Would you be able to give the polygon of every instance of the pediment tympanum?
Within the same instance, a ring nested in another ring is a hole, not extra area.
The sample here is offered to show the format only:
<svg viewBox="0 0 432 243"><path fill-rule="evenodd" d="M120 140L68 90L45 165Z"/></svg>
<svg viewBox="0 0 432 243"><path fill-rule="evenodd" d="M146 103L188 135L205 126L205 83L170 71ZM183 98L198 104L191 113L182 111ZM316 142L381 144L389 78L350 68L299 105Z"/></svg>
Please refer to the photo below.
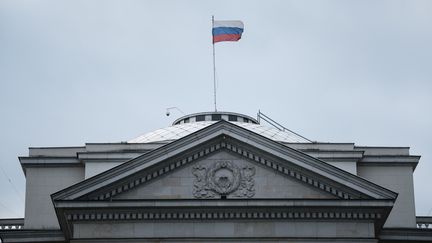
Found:
<svg viewBox="0 0 432 243"><path fill-rule="evenodd" d="M329 193L304 183L271 168L227 151L221 151L204 158L203 158L178 169L159 178L113 197L113 199L207 199L235 198L237 199L262 198L298 198L305 199L309 198L332 199L338 198L330 193Z"/></svg>

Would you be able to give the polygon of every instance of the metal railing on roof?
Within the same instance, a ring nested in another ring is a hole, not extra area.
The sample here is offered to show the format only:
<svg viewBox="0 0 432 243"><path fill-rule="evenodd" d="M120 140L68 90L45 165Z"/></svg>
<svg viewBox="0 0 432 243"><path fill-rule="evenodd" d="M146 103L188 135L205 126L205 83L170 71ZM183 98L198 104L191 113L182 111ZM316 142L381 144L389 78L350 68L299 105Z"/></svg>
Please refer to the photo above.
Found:
<svg viewBox="0 0 432 243"><path fill-rule="evenodd" d="M264 114L259 110L257 114L257 119L259 124L261 121L261 119L265 121L277 129L281 131L287 131L296 135L312 143L313 143L313 141L291 130L285 127L271 118Z"/></svg>

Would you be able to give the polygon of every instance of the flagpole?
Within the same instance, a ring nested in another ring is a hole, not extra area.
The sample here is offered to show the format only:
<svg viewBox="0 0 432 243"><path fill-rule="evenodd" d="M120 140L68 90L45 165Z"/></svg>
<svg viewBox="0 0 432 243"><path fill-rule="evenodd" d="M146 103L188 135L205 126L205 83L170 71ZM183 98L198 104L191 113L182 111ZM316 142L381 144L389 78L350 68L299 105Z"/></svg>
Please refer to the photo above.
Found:
<svg viewBox="0 0 432 243"><path fill-rule="evenodd" d="M217 110L217 105L216 88L216 75L215 58L215 44L213 40L213 33L212 34L212 38L213 56L213 72L214 90L214 105L215 113ZM212 14L212 30L213 32L214 25L214 17Z"/></svg>

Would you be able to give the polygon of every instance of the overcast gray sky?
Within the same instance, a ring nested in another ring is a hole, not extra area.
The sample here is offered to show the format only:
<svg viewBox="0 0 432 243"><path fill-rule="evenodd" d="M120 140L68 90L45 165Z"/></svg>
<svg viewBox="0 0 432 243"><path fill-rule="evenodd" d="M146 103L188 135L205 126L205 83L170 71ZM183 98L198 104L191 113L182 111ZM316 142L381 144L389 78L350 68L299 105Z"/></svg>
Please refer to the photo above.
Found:
<svg viewBox="0 0 432 243"><path fill-rule="evenodd" d="M216 44L219 110L238 112L254 116L259 109L289 128L313 140L328 142L354 142L358 145L381 146L410 146L412 154L423 156L414 174L417 215L427 215L432 208L430 177L432 169L432 93L432 1L303 1L76 1L38 1L0 0L0 170L0 217L23 217L25 181L17 156L27 155L27 148L33 146L78 146L88 142L112 142L125 141L148 131L167 126L181 114L173 112L173 116L165 117L165 108L175 105L187 113L213 110L211 27L211 15L220 20L240 19L246 24L243 38L238 42Z"/></svg>

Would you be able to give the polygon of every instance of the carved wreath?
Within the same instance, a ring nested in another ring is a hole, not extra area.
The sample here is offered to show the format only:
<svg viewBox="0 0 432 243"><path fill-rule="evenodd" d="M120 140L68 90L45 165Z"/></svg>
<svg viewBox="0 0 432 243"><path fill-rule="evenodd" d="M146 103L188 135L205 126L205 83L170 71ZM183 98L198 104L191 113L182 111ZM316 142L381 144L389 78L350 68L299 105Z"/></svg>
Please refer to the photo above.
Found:
<svg viewBox="0 0 432 243"><path fill-rule="evenodd" d="M213 198L218 195L224 196L229 195L236 197L253 197L255 193L253 177L255 173L255 168L250 166L239 167L230 161L218 161L207 168L202 165L193 166L192 173L195 177L194 183L193 194L194 198Z"/></svg>

